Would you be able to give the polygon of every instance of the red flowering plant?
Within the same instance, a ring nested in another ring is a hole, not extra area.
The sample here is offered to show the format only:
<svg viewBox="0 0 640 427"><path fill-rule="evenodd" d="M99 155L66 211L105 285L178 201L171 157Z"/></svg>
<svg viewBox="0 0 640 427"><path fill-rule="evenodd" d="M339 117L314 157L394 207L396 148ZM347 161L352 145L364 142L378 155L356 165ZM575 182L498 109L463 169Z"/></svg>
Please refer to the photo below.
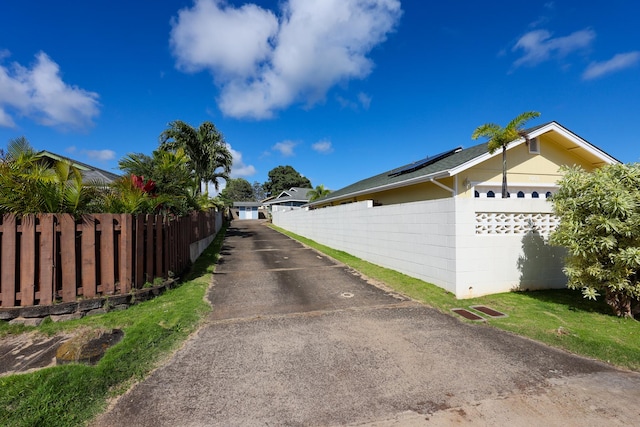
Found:
<svg viewBox="0 0 640 427"><path fill-rule="evenodd" d="M132 174L131 178L133 185L141 190L145 193L152 195L155 191L156 185L154 181L150 179L145 182L143 176L139 176Z"/></svg>

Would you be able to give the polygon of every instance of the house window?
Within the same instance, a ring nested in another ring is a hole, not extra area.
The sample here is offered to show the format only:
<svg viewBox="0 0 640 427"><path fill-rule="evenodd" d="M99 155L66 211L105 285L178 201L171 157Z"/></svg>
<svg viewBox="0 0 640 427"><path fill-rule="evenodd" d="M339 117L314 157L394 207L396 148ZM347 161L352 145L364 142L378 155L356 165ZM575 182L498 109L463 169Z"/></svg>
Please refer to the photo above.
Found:
<svg viewBox="0 0 640 427"><path fill-rule="evenodd" d="M494 192L490 190L490 191L487 192L487 198L495 198L495 194Z"/></svg>
<svg viewBox="0 0 640 427"><path fill-rule="evenodd" d="M539 198L539 193L537 191L533 191L532 194L532 198L536 198L535 199Z"/></svg>
<svg viewBox="0 0 640 427"><path fill-rule="evenodd" d="M553 194L549 191L547 191L545 195L546 198L550 198L552 195Z"/></svg>
<svg viewBox="0 0 640 427"><path fill-rule="evenodd" d="M476 190L475 192L474 190L474 196L475 198L479 198L480 197L480 193Z"/></svg>
<svg viewBox="0 0 640 427"><path fill-rule="evenodd" d="M524 198L525 196L524 192L522 191L518 191L517 196L517 198Z"/></svg>
<svg viewBox="0 0 640 427"><path fill-rule="evenodd" d="M540 147L538 138L534 138L530 140L528 145L529 149L529 153L534 154L540 154Z"/></svg>

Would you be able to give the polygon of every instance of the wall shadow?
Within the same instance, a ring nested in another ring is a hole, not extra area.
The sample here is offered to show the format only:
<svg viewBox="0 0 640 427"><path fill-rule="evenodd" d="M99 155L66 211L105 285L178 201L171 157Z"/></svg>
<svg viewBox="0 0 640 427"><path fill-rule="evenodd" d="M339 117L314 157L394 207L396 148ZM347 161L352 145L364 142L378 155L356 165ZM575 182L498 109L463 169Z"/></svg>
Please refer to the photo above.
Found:
<svg viewBox="0 0 640 427"><path fill-rule="evenodd" d="M547 243L537 230L534 229L526 234L522 240L522 255L518 258L517 267L521 274L519 286L518 290L530 290L539 289L560 288L566 286L567 278L563 272L564 260L567 253L565 248L561 247L553 246Z"/></svg>

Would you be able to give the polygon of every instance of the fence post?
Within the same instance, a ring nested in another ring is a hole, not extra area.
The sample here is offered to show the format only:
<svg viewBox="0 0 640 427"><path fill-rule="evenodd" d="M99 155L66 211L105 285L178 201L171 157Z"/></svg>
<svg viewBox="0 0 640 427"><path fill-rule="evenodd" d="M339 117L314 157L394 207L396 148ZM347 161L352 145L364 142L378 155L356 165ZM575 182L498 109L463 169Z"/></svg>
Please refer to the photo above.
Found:
<svg viewBox="0 0 640 427"><path fill-rule="evenodd" d="M40 293L39 304L43 305L47 305L51 304L55 296L54 281L54 253L55 225L55 216L52 214L40 214L40 258L39 285Z"/></svg>
<svg viewBox="0 0 640 427"><path fill-rule="evenodd" d="M12 214L3 214L2 243L3 253L0 261L1 269L1 274L2 306L15 306L16 298L16 230L16 217Z"/></svg>
<svg viewBox="0 0 640 427"><path fill-rule="evenodd" d="M133 264L134 260L133 241L134 236L133 231L133 214L120 214L120 227L121 231L120 240L120 294L126 294L131 290L133 279Z"/></svg>
<svg viewBox="0 0 640 427"><path fill-rule="evenodd" d="M82 279L83 297L88 298L96 297L97 289L96 234L96 218L92 215L86 215L82 217L81 231L81 252L82 264L81 268L82 274Z"/></svg>
<svg viewBox="0 0 640 427"><path fill-rule="evenodd" d="M76 257L76 223L74 217L70 214L60 214L60 247L62 282L62 298L63 302L71 302L76 300L77 290Z"/></svg>
<svg viewBox="0 0 640 427"><path fill-rule="evenodd" d="M145 281L149 282L153 282L154 276L154 252L157 257L158 255L157 253L159 246L157 242L154 243L155 234L154 223L155 215L145 214L146 221L145 225L146 229L146 252ZM158 227L157 223L155 226Z"/></svg>
<svg viewBox="0 0 640 427"><path fill-rule="evenodd" d="M136 254L135 269L135 281L134 286L137 288L142 288L144 281L144 274L145 270L144 259L144 215L138 214L135 218L135 250Z"/></svg>
<svg viewBox="0 0 640 427"><path fill-rule="evenodd" d="M115 276L114 253L115 240L114 239L114 214L100 214L96 215L100 222L100 264L102 295L110 295L114 293L115 287Z"/></svg>
<svg viewBox="0 0 640 427"><path fill-rule="evenodd" d="M164 261L164 268L163 265L163 259L166 255L166 244L163 237L164 220L165 217L159 215L155 215L155 219L156 227L155 231L156 233L156 244L154 250L156 253L156 265L155 276L165 278L166 274L167 267L166 258Z"/></svg>
<svg viewBox="0 0 640 427"><path fill-rule="evenodd" d="M22 216L21 223L21 230L19 242L20 252L20 280L21 306L29 306L34 305L35 295L35 268L36 250L35 246L36 236L36 217L32 214Z"/></svg>

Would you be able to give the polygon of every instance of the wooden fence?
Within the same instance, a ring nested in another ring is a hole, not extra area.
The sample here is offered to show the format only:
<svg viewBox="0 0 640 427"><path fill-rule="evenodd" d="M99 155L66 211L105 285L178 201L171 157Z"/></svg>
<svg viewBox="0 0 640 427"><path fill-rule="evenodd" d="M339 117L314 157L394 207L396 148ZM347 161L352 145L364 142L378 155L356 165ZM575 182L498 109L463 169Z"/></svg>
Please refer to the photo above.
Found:
<svg viewBox="0 0 640 427"><path fill-rule="evenodd" d="M179 217L154 215L102 214L86 215L77 220L70 214L0 215L0 307L40 305L50 305L54 303L76 301L77 297L88 298L109 295L126 294L158 278L165 279L182 273L190 264L190 245L216 233L216 212L193 212L190 216Z"/></svg>

